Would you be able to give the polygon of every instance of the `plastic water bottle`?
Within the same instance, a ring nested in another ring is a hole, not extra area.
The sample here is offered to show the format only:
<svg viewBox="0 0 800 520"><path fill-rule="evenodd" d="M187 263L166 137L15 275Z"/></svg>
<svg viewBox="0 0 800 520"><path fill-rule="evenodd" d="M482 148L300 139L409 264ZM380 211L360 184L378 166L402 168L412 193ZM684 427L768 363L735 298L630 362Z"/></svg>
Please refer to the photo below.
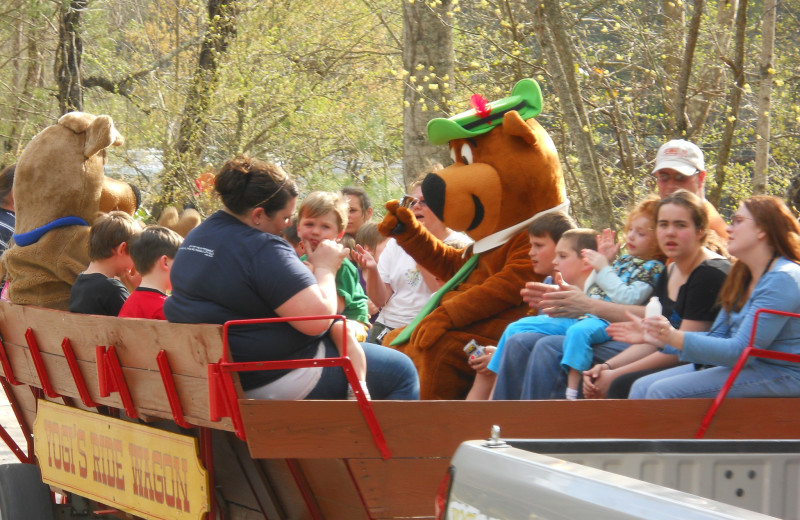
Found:
<svg viewBox="0 0 800 520"><path fill-rule="evenodd" d="M645 318L661 315L662 313L662 306L658 297L654 296L650 298L650 299L645 308ZM650 335L645 333L645 341L652 344L658 343L658 341Z"/></svg>

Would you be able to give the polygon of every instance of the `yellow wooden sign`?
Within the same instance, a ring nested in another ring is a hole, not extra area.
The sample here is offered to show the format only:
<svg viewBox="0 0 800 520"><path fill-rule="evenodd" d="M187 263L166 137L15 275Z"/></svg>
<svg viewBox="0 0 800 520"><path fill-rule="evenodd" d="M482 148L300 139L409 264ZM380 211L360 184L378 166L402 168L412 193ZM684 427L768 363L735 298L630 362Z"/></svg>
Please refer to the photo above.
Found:
<svg viewBox="0 0 800 520"><path fill-rule="evenodd" d="M207 512L209 486L207 473L198 460L197 442L194 438L41 400L34 425L35 451L41 470L44 482L147 519L180 520L199 520Z"/></svg>

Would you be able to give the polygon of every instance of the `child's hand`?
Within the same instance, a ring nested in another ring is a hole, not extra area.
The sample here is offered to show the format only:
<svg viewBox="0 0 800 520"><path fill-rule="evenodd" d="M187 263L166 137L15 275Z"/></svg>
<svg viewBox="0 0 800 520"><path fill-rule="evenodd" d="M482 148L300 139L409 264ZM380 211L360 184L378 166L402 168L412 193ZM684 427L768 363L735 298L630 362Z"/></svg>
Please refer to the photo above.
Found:
<svg viewBox="0 0 800 520"><path fill-rule="evenodd" d="M630 321L611 322L606 328L607 333L616 341L633 344L639 344L644 343L644 329L642 325L643 320L639 317L634 315L628 311L625 312Z"/></svg>
<svg viewBox="0 0 800 520"><path fill-rule="evenodd" d="M524 302L528 304L530 308L539 309L542 298L545 293L559 290L559 286L552 284L546 284L539 282L527 282L520 292Z"/></svg>
<svg viewBox="0 0 800 520"><path fill-rule="evenodd" d="M364 270L371 270L377 268L377 263L371 253L360 245L356 245L356 251L353 252L353 256L360 267Z"/></svg>
<svg viewBox="0 0 800 520"><path fill-rule="evenodd" d="M615 240L615 233L607 227L601 234L597 235L598 251L600 253L606 258L609 263L613 262L618 252L620 247Z"/></svg>
<svg viewBox="0 0 800 520"><path fill-rule="evenodd" d="M119 278L126 287L131 292L135 289L141 284L142 278L141 274L137 272L135 268L132 267L131 269L122 273Z"/></svg>
<svg viewBox="0 0 800 520"><path fill-rule="evenodd" d="M598 272L605 267L609 265L608 259L601 253L597 251L589 249L582 249L582 257Z"/></svg>
<svg viewBox="0 0 800 520"><path fill-rule="evenodd" d="M496 350L496 346L485 346L484 349L484 354L477 357L473 355L469 358L468 362L471 367L478 373L490 373L487 367L492 357Z"/></svg>
<svg viewBox="0 0 800 520"><path fill-rule="evenodd" d="M322 240L312 252L308 247L306 251L307 260L317 268L326 268L335 273L340 267L342 262L349 254L350 250L344 247L340 244L331 240Z"/></svg>

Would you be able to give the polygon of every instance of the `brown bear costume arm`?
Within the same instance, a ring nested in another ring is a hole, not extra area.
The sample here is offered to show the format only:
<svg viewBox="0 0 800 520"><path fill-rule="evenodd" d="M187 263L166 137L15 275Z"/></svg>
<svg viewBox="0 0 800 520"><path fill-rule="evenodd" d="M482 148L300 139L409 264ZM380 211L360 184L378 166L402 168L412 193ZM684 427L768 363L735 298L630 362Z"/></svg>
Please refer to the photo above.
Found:
<svg viewBox="0 0 800 520"><path fill-rule="evenodd" d="M402 248L423 267L442 280L447 280L455 274L467 260L463 256L463 250L454 248L446 245L435 237L417 221L413 214L408 208L398 207L398 201L394 200L386 204L387 214L379 225L379 231L385 236L395 239ZM399 222L403 223L404 231L398 234L391 233Z"/></svg>
<svg viewBox="0 0 800 520"><path fill-rule="evenodd" d="M421 228L420 233L404 239L397 238L398 244L420 265L442 280L447 280L455 274L467 260L463 256L463 250L454 248L446 245L435 237L426 228Z"/></svg>
<svg viewBox="0 0 800 520"><path fill-rule="evenodd" d="M450 317L454 327L461 328L471 323L495 316L522 303L520 291L526 283L534 278L528 253L529 247L527 232L522 232L512 238L503 246L482 254L476 267L471 276L458 289L444 296L441 305ZM469 286L471 281L476 278L476 284Z"/></svg>

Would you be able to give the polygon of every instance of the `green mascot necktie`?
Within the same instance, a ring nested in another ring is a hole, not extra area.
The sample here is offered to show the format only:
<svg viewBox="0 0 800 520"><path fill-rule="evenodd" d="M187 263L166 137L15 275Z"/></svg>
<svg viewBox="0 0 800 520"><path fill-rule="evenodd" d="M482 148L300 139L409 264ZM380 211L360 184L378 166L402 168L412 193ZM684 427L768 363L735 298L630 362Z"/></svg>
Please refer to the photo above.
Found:
<svg viewBox="0 0 800 520"><path fill-rule="evenodd" d="M473 254L454 276L449 279L437 292L432 295L430 299L415 317L400 333L389 345L394 346L402 344L408 341L412 333L421 320L429 314L434 309L438 306L444 294L462 282L472 271L477 263L480 254Z"/></svg>

